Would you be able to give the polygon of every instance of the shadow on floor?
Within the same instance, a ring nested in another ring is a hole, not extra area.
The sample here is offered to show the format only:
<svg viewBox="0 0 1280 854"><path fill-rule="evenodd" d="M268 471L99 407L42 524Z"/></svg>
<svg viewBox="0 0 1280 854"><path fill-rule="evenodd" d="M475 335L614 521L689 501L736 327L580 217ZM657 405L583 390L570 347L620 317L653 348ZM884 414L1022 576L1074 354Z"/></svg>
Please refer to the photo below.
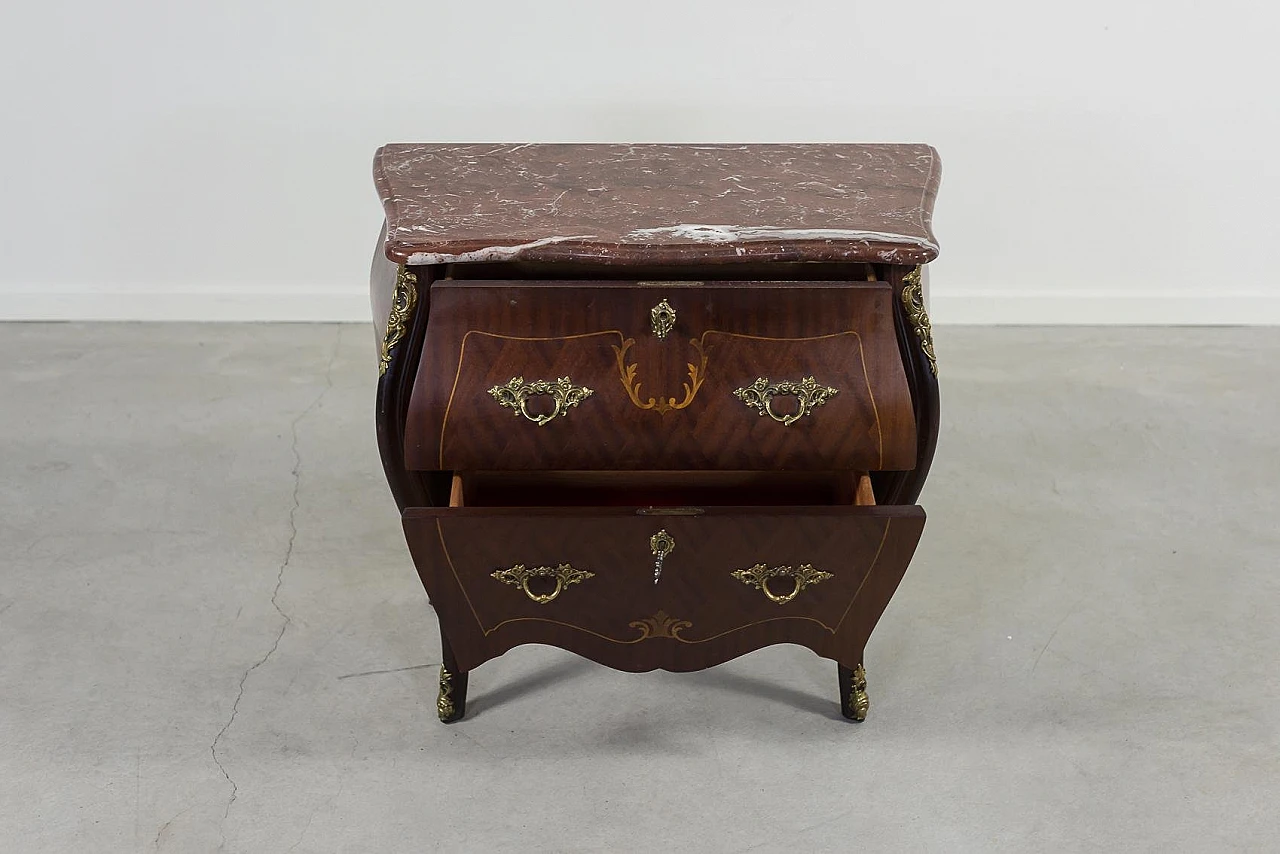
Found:
<svg viewBox="0 0 1280 854"><path fill-rule="evenodd" d="M743 695L770 701L839 721L845 720L840 710L836 681L832 678L832 696L822 696L802 691L779 684L773 680L745 676L725 671L711 670L696 674L699 686L733 694Z"/></svg>
<svg viewBox="0 0 1280 854"><path fill-rule="evenodd" d="M837 686L833 677L831 696L822 696L782 685L770 679L752 677L716 669L685 674L684 689L690 692L706 689L769 701L838 721L845 720L840 710ZM580 678L601 665L584 659L575 658L553 664L482 694L469 695L467 705L467 720L521 696L538 692L556 684ZM634 674L635 679L644 679L648 674Z"/></svg>
<svg viewBox="0 0 1280 854"><path fill-rule="evenodd" d="M547 667L500 686L493 690L474 696L468 695L466 717L470 719L493 707L499 706L506 702L526 693L533 693L557 683L569 681L578 678L599 665L580 659L570 659Z"/></svg>

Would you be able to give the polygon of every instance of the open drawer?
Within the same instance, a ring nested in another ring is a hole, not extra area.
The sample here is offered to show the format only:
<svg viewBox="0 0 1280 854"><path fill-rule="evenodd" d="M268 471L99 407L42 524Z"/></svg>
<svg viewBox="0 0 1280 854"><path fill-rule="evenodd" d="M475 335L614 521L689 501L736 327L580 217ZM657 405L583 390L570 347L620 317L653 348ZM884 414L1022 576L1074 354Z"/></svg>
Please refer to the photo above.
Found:
<svg viewBox="0 0 1280 854"><path fill-rule="evenodd" d="M521 482L509 474L467 483L455 478L453 507L407 509L403 521L409 546L461 670L466 671L524 642L552 644L621 670L697 670L781 641L801 644L850 668L861 662L863 646L902 577L923 529L924 512L915 506L875 507L866 476L845 486L832 477L701 473L696 482L685 478L678 488L660 477L636 475L620 486L564 473L556 479ZM816 504L725 505L746 495ZM539 506L508 506L499 502L528 501L537 493Z"/></svg>
<svg viewBox="0 0 1280 854"><path fill-rule="evenodd" d="M914 413L894 328L892 287L886 282L559 282L441 280L431 283L428 326L406 420L405 459L410 469L427 470L910 470L917 463Z"/></svg>

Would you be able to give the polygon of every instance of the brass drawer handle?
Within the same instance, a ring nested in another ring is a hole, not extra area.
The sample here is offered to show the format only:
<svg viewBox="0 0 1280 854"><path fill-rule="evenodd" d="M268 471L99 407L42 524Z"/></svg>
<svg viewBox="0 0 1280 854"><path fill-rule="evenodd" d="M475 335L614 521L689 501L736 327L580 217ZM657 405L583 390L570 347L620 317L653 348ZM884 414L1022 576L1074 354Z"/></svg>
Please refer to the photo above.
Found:
<svg viewBox="0 0 1280 854"><path fill-rule="evenodd" d="M569 408L577 406L580 402L594 393L592 389L582 386L574 386L569 377L562 377L554 381L540 380L526 383L521 375L513 378L503 385L495 386L488 391L501 406L512 408L516 412L539 426L543 426L559 416L565 414ZM533 415L527 409L529 398L540 395L548 395L552 397L554 408L549 414Z"/></svg>
<svg viewBox="0 0 1280 854"><path fill-rule="evenodd" d="M836 388L818 384L813 376L803 378L800 382L786 381L773 383L767 378L759 378L749 386L737 389L732 393L750 407L757 409L760 416L766 415L785 426L789 426L811 413L814 408L825 404L830 397L838 393ZM798 405L796 413L781 416L772 409L772 402L775 395L791 395L797 398Z"/></svg>
<svg viewBox="0 0 1280 854"><path fill-rule="evenodd" d="M576 569L566 562L555 567L539 566L530 569L521 563L506 569L496 570L490 575L497 580L521 588L528 598L538 604L546 604L556 599L565 587L578 583L595 575L589 571ZM530 590L529 581L534 578L550 578L555 580L555 587L550 593L538 594Z"/></svg>
<svg viewBox="0 0 1280 854"><path fill-rule="evenodd" d="M770 568L764 564L759 563L747 569L740 569L733 572L732 576L743 583L761 590L769 600L781 606L791 601L808 586L833 578L833 574L815 569L811 564L804 564L797 568L789 566L778 566ZM786 594L779 595L771 591L769 587L770 579L788 577L794 580L794 588Z"/></svg>

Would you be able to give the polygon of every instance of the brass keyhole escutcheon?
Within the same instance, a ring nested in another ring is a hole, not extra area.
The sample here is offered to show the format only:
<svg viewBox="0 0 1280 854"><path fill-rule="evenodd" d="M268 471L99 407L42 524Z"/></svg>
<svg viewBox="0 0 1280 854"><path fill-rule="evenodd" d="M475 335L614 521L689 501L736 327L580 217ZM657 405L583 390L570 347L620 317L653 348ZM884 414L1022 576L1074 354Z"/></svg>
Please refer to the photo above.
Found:
<svg viewBox="0 0 1280 854"><path fill-rule="evenodd" d="M674 327L676 320L676 311L665 298L651 309L650 317L653 334L660 339L664 339Z"/></svg>
<svg viewBox="0 0 1280 854"><path fill-rule="evenodd" d="M663 564L666 556L675 550L675 539L662 528L650 538L651 553L655 556L654 585L658 583L663 570Z"/></svg>

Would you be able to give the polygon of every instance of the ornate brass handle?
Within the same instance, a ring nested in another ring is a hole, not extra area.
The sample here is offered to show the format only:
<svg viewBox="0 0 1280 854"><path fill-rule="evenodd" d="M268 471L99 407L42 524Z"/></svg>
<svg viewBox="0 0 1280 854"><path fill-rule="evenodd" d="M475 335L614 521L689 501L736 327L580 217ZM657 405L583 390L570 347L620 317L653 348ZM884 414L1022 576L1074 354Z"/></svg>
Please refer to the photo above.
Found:
<svg viewBox="0 0 1280 854"><path fill-rule="evenodd" d="M539 566L530 569L521 563L505 569L495 571L490 575L497 580L521 588L528 598L538 604L546 604L556 599L565 587L578 583L595 575L589 571L576 569L566 562L555 567ZM534 578L552 578L556 583L551 593L541 594L534 593L529 587L529 581Z"/></svg>
<svg viewBox="0 0 1280 854"><path fill-rule="evenodd" d="M749 386L737 389L732 393L750 407L757 409L760 416L766 415L785 426L789 426L811 413L814 408L822 405L832 396L839 392L836 388L821 385L812 376L804 378L798 382L788 381L773 383L767 378L759 378ZM797 397L798 407L796 412L785 415L777 414L772 407L772 401L775 395L791 395Z"/></svg>
<svg viewBox="0 0 1280 854"><path fill-rule="evenodd" d="M791 601L808 586L833 578L833 574L815 569L811 564L804 564L797 568L786 566L769 567L760 563L749 568L733 571L732 576L743 583L761 590L769 600L781 606ZM789 577L794 581L794 588L786 594L779 595L771 591L769 587L770 579Z"/></svg>
<svg viewBox="0 0 1280 854"><path fill-rule="evenodd" d="M539 426L543 426L559 416L565 414L569 408L577 406L581 401L595 393L591 388L573 385L569 377L562 377L554 381L540 380L526 383L521 375L513 378L503 385L495 386L488 391L501 406L508 407ZM550 395L555 406L549 414L535 415L530 413L527 408L529 398L541 395Z"/></svg>

